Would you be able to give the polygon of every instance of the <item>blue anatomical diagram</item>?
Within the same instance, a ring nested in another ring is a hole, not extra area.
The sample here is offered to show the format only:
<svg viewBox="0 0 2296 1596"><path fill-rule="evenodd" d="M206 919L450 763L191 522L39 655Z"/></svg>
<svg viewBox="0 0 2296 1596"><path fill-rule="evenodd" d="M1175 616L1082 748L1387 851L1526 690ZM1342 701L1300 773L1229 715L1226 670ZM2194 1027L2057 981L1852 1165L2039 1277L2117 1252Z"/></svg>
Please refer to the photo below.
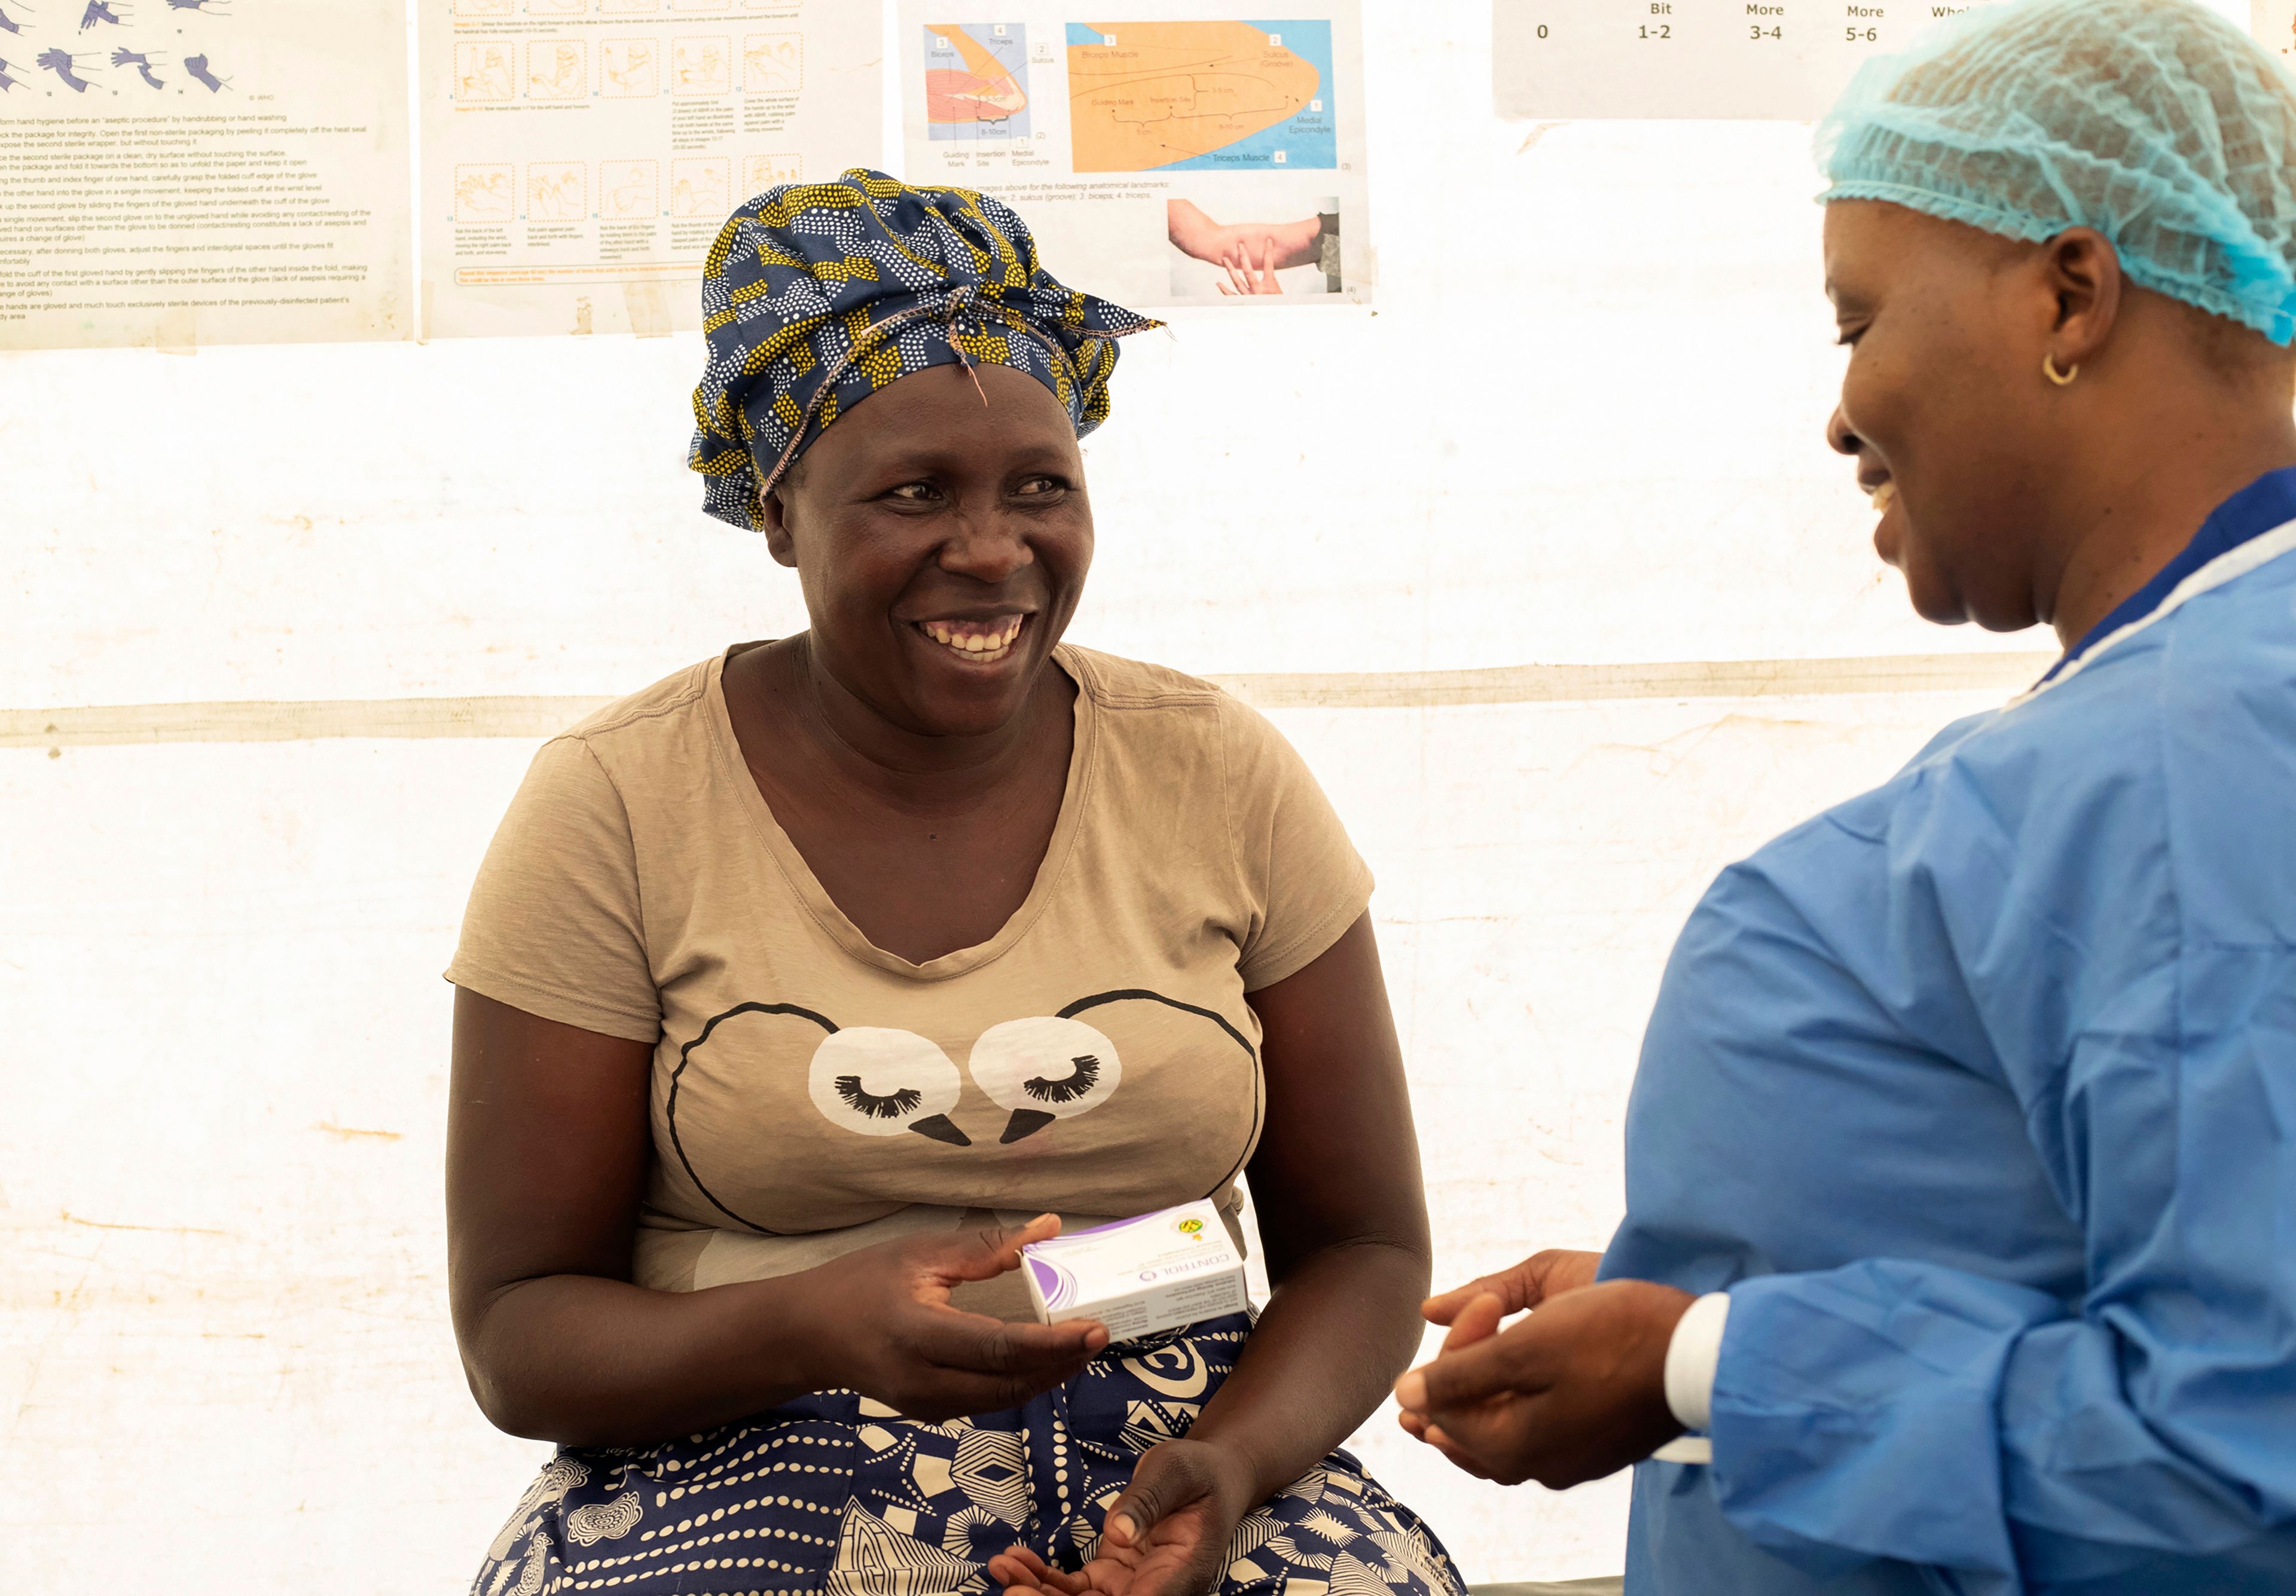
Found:
<svg viewBox="0 0 2296 1596"><path fill-rule="evenodd" d="M23 31L22 26L10 17L4 8L0 8L0 29L13 34L21 35Z"/></svg>
<svg viewBox="0 0 2296 1596"><path fill-rule="evenodd" d="M185 70L195 79L215 92L219 92L226 81L209 70L209 58L203 53L184 58L184 64Z"/></svg>
<svg viewBox="0 0 2296 1596"><path fill-rule="evenodd" d="M148 56L121 48L114 51L111 62L116 67L135 66L144 82L154 89L163 87L162 81L153 73Z"/></svg>
<svg viewBox="0 0 2296 1596"><path fill-rule="evenodd" d="M20 81L10 75L8 62L4 59L0 59L0 92L6 92L17 86Z"/></svg>
<svg viewBox="0 0 2296 1596"><path fill-rule="evenodd" d="M99 23L119 25L123 20L114 10L111 0L91 0L82 16L80 29L85 32Z"/></svg>
<svg viewBox="0 0 2296 1596"><path fill-rule="evenodd" d="M78 93L84 93L91 85L75 74L73 55L60 48L50 48L40 54L36 61L37 66L54 72L64 84Z"/></svg>

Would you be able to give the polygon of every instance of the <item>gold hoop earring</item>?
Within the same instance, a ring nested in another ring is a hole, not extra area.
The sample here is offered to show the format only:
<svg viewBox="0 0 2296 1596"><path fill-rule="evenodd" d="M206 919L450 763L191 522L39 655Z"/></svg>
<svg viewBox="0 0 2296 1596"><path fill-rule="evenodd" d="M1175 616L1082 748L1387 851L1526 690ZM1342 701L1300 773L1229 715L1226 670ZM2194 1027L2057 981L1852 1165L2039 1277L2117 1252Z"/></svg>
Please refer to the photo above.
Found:
<svg viewBox="0 0 2296 1596"><path fill-rule="evenodd" d="M2080 367L2077 363L2069 370L2061 372L2055 366L2053 354L2045 353L2043 369L2045 376L2054 384L2060 387L2070 384L2078 376Z"/></svg>

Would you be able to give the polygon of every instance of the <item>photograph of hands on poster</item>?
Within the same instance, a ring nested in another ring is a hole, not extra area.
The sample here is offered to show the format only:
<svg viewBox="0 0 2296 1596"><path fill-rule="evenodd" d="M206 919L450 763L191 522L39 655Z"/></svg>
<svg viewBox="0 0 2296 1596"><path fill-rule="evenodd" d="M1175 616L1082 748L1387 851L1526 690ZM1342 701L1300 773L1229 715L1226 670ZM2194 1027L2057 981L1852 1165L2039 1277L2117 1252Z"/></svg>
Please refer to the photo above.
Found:
<svg viewBox="0 0 2296 1596"><path fill-rule="evenodd" d="M1046 251L1102 291L1134 304L1367 301L1370 292L1358 12L1351 0L1281 18L1232 15L1215 4L1128 4L1114 12L1011 3L969 5L902 0L902 94L907 175L912 181L976 188L1023 208Z"/></svg>
<svg viewBox="0 0 2296 1596"><path fill-rule="evenodd" d="M1309 215L1285 220L1217 221L1191 200L1167 201L1168 239L1175 252L1171 264L1171 292L1176 299L1193 300L1212 295L1239 297L1291 293L1337 294L1344 289L1338 197L1318 199Z"/></svg>

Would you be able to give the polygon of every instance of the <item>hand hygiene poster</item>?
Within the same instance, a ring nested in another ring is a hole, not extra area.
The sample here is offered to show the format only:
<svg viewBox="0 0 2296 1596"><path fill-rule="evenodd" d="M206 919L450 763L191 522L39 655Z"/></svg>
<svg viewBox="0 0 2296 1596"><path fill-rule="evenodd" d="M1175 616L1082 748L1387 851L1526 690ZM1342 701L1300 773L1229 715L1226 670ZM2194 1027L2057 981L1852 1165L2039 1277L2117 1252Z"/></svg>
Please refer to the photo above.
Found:
<svg viewBox="0 0 2296 1596"><path fill-rule="evenodd" d="M1359 15L1353 3L1274 16L1164 0L1086 13L1077 7L902 0L899 21L906 175L911 182L977 188L1014 205L1037 235L1044 258L1063 282L1138 308L1180 304L1366 302L1371 296Z"/></svg>
<svg viewBox="0 0 2296 1596"><path fill-rule="evenodd" d="M733 208L763 188L882 163L883 20L877 6L851 0L426 0L421 47L424 91L422 172L424 336L665 332L699 327L699 276L706 252Z"/></svg>
<svg viewBox="0 0 2296 1596"><path fill-rule="evenodd" d="M411 330L405 9L391 0L0 0L0 350L152 345L179 350L221 343L405 339Z"/></svg>

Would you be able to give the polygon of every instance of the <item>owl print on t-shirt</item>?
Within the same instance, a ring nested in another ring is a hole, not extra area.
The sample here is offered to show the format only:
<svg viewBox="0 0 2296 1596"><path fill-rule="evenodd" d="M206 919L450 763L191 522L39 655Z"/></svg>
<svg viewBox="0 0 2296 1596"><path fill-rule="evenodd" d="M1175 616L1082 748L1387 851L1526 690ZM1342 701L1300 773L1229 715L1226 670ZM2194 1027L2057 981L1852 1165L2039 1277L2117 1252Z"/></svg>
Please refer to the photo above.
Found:
<svg viewBox="0 0 2296 1596"><path fill-rule="evenodd" d="M663 1154L709 1205L751 1231L777 1235L857 1222L910 1202L1121 1214L1208 1195L1234 1179L1257 1139L1262 1098L1256 1044L1241 1025L1214 1009L1136 987L1094 993L1052 1012L995 1021L964 1043L891 1024L844 1024L802 1003L743 1002L716 1015L678 1051L659 1116L669 1142Z"/></svg>

